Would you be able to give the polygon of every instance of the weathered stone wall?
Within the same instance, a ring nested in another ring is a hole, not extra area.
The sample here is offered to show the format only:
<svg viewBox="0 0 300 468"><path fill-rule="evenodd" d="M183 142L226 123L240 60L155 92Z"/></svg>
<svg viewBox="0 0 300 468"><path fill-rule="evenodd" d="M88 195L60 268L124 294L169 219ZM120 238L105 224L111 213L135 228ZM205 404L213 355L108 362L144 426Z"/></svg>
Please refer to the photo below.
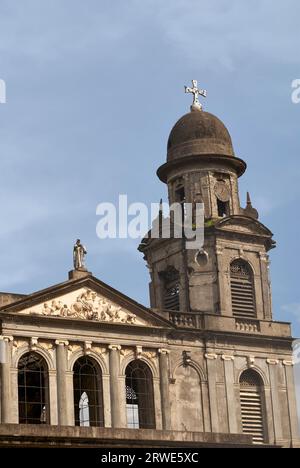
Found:
<svg viewBox="0 0 300 468"><path fill-rule="evenodd" d="M96 360L102 371L105 427L126 428L125 373L127 365L134 359L140 359L148 365L152 373L154 396L156 429L191 432L233 434L242 433L239 394L239 377L245 369L251 368L258 372L264 383L265 417L268 443L287 446L298 443L297 415L295 409L295 395L290 348L290 338L275 338L234 333L220 330L214 333L190 329L170 329L134 327L121 325L107 326L79 321L65 322L60 319L42 317L33 319L26 316L10 315L6 321L3 316L2 329L2 339L6 344L10 358L10 365L2 368L1 380L5 379L6 385L1 384L1 417L3 423L18 424L18 396L17 377L18 361L24 353L31 351L41 354L47 362L49 377L50 425L74 426L73 365L80 356L87 355ZM183 356L187 352L188 360Z"/></svg>

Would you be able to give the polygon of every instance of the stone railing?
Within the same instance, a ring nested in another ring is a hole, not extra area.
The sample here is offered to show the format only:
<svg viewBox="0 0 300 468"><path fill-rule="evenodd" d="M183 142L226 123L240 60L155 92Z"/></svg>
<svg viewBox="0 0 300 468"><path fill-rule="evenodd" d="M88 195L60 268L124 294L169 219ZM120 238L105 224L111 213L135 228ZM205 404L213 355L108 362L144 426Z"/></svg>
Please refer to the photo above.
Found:
<svg viewBox="0 0 300 468"><path fill-rule="evenodd" d="M182 313L177 311L163 310L161 313L162 316L174 324L178 328L184 329L214 332L214 333L233 332L257 335L290 337L291 333L290 324L278 322L274 322L270 320L266 320L252 319L215 314L211 314L199 311Z"/></svg>
<svg viewBox="0 0 300 468"><path fill-rule="evenodd" d="M195 328L199 329L203 328L202 317L201 315L197 314L182 313L176 312L170 312L169 315L169 320L177 326L179 327L190 328Z"/></svg>
<svg viewBox="0 0 300 468"><path fill-rule="evenodd" d="M190 313L170 312L169 310L169 320L175 325L180 328L186 328L203 329L212 325L216 326L219 322L211 324L209 318L218 319L222 321L223 317L210 315L206 316L202 314L196 313ZM235 330L239 332L252 333L260 333L260 322L257 320L246 319L240 318L235 318ZM205 325L204 324L205 316L206 318ZM234 320L231 326L234 326Z"/></svg>
<svg viewBox="0 0 300 468"><path fill-rule="evenodd" d="M259 333L260 331L260 325L259 321L248 319L250 320L244 319L236 319L235 321L236 329L237 331L244 332Z"/></svg>

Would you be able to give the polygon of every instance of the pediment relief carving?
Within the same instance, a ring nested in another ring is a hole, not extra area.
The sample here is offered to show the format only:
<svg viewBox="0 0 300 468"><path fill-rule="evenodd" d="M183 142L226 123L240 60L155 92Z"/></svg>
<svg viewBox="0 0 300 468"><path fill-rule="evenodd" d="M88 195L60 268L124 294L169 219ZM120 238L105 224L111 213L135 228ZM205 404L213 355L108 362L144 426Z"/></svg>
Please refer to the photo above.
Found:
<svg viewBox="0 0 300 468"><path fill-rule="evenodd" d="M135 325L144 325L147 323L135 314L92 290L87 288L81 288L81 289L56 298L46 302L37 305L19 312L20 314L35 315L54 317L61 317L94 321L105 322L119 323Z"/></svg>

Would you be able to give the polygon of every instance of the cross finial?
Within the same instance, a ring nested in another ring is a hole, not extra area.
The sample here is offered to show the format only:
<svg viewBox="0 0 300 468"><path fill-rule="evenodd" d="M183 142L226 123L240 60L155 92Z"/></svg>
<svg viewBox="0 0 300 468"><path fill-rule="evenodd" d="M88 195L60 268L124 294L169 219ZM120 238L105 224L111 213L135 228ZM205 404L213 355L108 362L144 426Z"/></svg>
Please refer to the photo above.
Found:
<svg viewBox="0 0 300 468"><path fill-rule="evenodd" d="M199 89L198 86L197 80L192 80L192 88L190 87L186 87L185 85L185 93L192 93L193 95L193 103L191 107L191 111L200 111L202 110L202 106L199 100L199 95L206 97L207 95L207 91L205 90Z"/></svg>

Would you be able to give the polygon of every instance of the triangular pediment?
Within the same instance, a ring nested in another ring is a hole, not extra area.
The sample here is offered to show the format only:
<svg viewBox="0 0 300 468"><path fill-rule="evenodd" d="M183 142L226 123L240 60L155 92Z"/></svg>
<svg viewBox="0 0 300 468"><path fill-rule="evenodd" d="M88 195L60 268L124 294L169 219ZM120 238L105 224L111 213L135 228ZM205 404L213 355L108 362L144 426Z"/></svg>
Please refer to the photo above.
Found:
<svg viewBox="0 0 300 468"><path fill-rule="evenodd" d="M147 321L138 316L129 310L106 298L102 295L91 289L82 286L82 288L60 296L46 302L31 306L20 312L21 314L40 315L55 317L60 317L87 320L92 320L104 322L121 323L141 325L146 325Z"/></svg>
<svg viewBox="0 0 300 468"><path fill-rule="evenodd" d="M61 319L98 322L109 324L114 324L149 327L161 327L172 326L169 321L162 318L150 310L102 282L91 276L84 279L69 281L28 296L20 301L0 309L0 313L2 311L16 313L21 316L44 317L54 319Z"/></svg>
<svg viewBox="0 0 300 468"><path fill-rule="evenodd" d="M246 234L250 235L261 236L270 238L273 236L272 232L261 223L255 219L245 216L240 215L236 216L232 216L221 220L215 225L215 228L220 229L224 231L229 231L242 234Z"/></svg>

